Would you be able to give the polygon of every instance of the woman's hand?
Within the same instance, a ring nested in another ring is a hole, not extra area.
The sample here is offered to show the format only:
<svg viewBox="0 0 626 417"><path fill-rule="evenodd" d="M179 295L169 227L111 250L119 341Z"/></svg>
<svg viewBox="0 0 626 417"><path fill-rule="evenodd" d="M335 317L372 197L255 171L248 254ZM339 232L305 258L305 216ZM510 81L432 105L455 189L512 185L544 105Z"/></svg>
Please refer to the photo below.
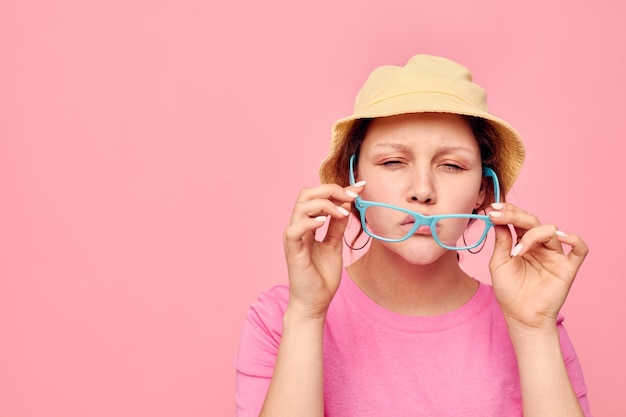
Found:
<svg viewBox="0 0 626 417"><path fill-rule="evenodd" d="M490 264L494 292L509 326L517 326L521 329L528 330L553 328L556 322L558 313L563 305L577 272L588 252L588 247L578 235L560 232L555 225L550 224L542 225L536 217L509 203L495 203L489 215L495 225L496 242ZM570 246L570 251L564 250L564 245ZM518 241L513 245L514 233Z"/></svg>
<svg viewBox="0 0 626 417"><path fill-rule="evenodd" d="M326 184L301 190L296 202L289 224L284 233L284 245L289 277L290 291L289 309L302 317L309 318L325 317L328 307L339 285L343 263L342 254L344 232L348 221L350 205L363 188L364 182L345 188L335 184ZM315 240L315 231L322 226L328 217L329 222L327 231L322 241Z"/></svg>

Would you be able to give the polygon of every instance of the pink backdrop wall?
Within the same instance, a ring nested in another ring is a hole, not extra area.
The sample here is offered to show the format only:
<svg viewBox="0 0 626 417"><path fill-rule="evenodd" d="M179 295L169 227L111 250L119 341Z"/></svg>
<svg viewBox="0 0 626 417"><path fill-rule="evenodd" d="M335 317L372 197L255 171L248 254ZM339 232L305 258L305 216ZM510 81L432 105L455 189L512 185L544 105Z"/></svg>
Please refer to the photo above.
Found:
<svg viewBox="0 0 626 417"><path fill-rule="evenodd" d="M233 416L234 356L243 316L258 293L286 280L280 236L299 188L317 183L317 166L327 151L331 122L349 113L354 96L370 70L382 63L402 64L415 52L439 54L464 62L490 92L491 109L517 127L527 142L528 161L510 200L565 230L582 234L592 249L565 307L566 323L583 364L596 416L624 416L626 329L622 321L626 280L622 242L626 223L623 211L626 45L625 4L617 0L503 2L498 0L422 2L404 1L235 2L118 0L100 1L58 0L0 1L0 417L209 416ZM487 280L484 254L463 261L480 279Z"/></svg>

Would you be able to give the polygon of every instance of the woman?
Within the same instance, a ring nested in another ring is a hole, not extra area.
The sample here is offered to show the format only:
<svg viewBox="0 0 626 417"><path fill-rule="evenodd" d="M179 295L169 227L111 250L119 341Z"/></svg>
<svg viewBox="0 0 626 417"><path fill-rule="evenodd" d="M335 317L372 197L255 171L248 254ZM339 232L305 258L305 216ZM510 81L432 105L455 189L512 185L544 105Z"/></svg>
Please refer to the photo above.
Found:
<svg viewBox="0 0 626 417"><path fill-rule="evenodd" d="M290 286L279 286L261 295L246 317L237 358L237 416L475 416L590 416L583 375L559 313L588 248L578 235L559 231L555 225L542 225L536 217L503 200L521 170L525 150L516 130L487 111L486 94L464 66L440 57L416 55L404 67L384 66L374 70L357 97L353 114L335 123L330 154L320 167L322 185L302 190L298 197L284 239ZM496 239L490 265L491 287L467 275L459 266L457 250L479 251L491 227ZM364 233L372 238L366 253L344 269L342 261L343 242L350 211L361 220ZM323 240L315 240L315 231L326 221L329 226Z"/></svg>

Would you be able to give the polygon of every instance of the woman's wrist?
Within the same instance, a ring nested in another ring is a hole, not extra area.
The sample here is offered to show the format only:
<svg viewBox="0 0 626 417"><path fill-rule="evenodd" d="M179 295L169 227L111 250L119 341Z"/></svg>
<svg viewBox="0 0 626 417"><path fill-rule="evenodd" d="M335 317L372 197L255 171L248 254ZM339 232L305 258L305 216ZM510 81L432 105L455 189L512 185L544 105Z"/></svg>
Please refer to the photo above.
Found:
<svg viewBox="0 0 626 417"><path fill-rule="evenodd" d="M508 332L516 352L525 351L529 350L534 352L538 349L542 349L554 343L559 343L559 335L556 320L551 320L547 319L543 322L530 325L524 323L517 320L508 318L506 321Z"/></svg>
<svg viewBox="0 0 626 417"><path fill-rule="evenodd" d="M283 325L286 326L324 326L327 311L297 306L291 303L290 302L285 312L283 319Z"/></svg>

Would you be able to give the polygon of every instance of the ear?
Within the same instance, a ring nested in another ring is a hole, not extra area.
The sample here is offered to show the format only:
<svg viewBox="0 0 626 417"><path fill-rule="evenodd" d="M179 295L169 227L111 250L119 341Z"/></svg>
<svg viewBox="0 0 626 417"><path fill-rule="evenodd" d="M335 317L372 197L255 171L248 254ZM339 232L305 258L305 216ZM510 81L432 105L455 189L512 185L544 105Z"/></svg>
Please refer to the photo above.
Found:
<svg viewBox="0 0 626 417"><path fill-rule="evenodd" d="M481 208L486 196L486 194L488 181L486 177L482 177L481 184L479 192L478 191L476 202L475 209Z"/></svg>

